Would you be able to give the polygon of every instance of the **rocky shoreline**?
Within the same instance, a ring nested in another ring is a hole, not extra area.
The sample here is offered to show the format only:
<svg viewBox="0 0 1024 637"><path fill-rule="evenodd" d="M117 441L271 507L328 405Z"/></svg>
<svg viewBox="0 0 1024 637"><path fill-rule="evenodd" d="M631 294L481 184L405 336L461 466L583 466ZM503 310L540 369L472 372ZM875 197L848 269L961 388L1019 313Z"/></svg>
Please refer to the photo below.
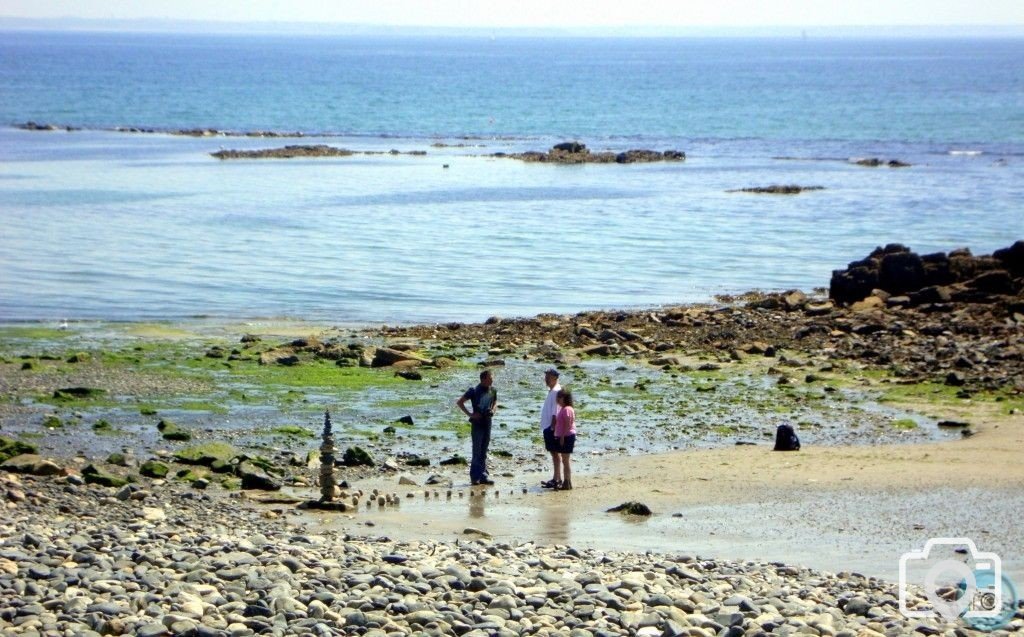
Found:
<svg viewBox="0 0 1024 637"><path fill-rule="evenodd" d="M911 620L901 616L895 584L853 573L823 573L777 563L735 562L675 554L607 552L473 538L449 542L394 542L385 537L351 537L335 532L313 533L281 509L258 512L231 499L217 499L156 480L120 490L84 484L73 478L21 478L0 474L0 491L8 505L0 527L0 626L6 635L200 635L204 636L287 635L576 635L723 636L808 634L841 637L918 634L958 637L976 632L933 619ZM1017 631L1024 625L1024 610L1006 628ZM928 603L918 591L909 600L914 608Z"/></svg>
<svg viewBox="0 0 1024 637"><path fill-rule="evenodd" d="M833 274L828 298L796 291L723 298L724 304L673 307L642 311L589 311L570 316L547 315L531 318L491 318L482 324L453 323L431 326L394 327L383 330L387 336L448 341L476 340L489 343L496 353L532 345L532 355L543 362L566 362L564 350L570 349L586 356L612 356L638 359L666 369L684 367L680 352L710 354L723 364L752 356L774 358L787 350L803 357L797 363L780 359L779 374L813 370L842 361L856 361L868 366L892 370L906 382L936 382L961 387L964 394L983 389L1009 388L1024 393L1024 240L988 256L973 256L967 248L922 257L900 245L887 246Z"/></svg>

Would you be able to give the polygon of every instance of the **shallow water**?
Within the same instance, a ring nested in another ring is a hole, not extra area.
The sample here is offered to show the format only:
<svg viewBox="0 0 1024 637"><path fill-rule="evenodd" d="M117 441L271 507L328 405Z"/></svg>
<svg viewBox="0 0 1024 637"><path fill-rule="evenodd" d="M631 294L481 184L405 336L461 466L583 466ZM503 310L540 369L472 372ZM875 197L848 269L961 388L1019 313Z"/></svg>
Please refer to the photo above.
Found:
<svg viewBox="0 0 1024 637"><path fill-rule="evenodd" d="M426 150L427 156L356 156L339 159L217 162L207 154L221 147L264 148L299 142L293 139L190 138L91 131L42 133L0 128L0 320L233 318L282 317L338 322L429 322L684 302L757 288L811 288L828 285L830 272L888 242L903 242L924 253L967 245L984 254L1024 236L1024 114L1021 110L1023 47L1020 40L651 40L265 37L8 33L0 41L0 126L32 120L79 126L303 130L339 136L302 139L362 150ZM685 164L550 166L469 156L549 147L572 137L600 149L675 148L688 152ZM729 189L789 183L827 188L787 198L724 192ZM846 162L851 157L898 159L915 164L907 169L863 168ZM435 148L434 140L469 146Z"/></svg>
<svg viewBox="0 0 1024 637"><path fill-rule="evenodd" d="M725 559L774 561L832 572L848 571L898 582L900 555L911 550L920 550L929 537L973 537L984 550L1001 554L1003 572L1014 581L1024 581L1024 563L1014 531L1017 527L1015 512L1024 502L1020 493L1003 489L945 488L929 493L844 490L840 493L809 489L804 492L782 493L770 502L731 503L720 505L682 505L646 518L603 513L604 509L617 504L578 490L564 495L530 486L528 494L521 494L520 481L510 486L503 482L481 495L470 496L462 484L448 500L440 488L440 498L424 499L418 489L414 498L403 498L397 508L363 510L343 516L306 513L303 519L328 528L344 527L349 533L382 534L397 539L450 538L460 535L467 526L491 533L497 541L532 541L611 551L648 551ZM586 464L577 472L579 484L586 484ZM651 487L638 485L637 496L640 500ZM950 502L971 503L967 506L950 506Z"/></svg>
<svg viewBox="0 0 1024 637"><path fill-rule="evenodd" d="M325 408L331 411L338 448L359 444L381 459L398 454L419 454L435 463L454 454L468 455L469 426L453 404L478 378L475 362L490 358L474 347L460 347L456 352L466 363L447 370L423 370L424 381L396 381L391 369L379 369L369 386L356 388L287 383L287 377L247 376L203 355L213 343L233 347L239 338L205 320L162 331L164 340L149 336L155 328L129 324L91 324L72 327L55 338L5 338L0 353L9 360L0 383L0 392L18 400L0 407L0 427L14 435L26 435L43 450L63 457L80 451L99 458L128 446L140 456L157 449L177 446L162 440L155 424L167 417L203 440L225 440L244 448L304 454L318 447ZM949 439L960 435L939 429L934 420L879 403L875 393L818 382L779 386L775 377L756 367L672 374L626 361L594 359L564 367L562 382L576 394L580 436L577 452L592 456L647 453L684 448L706 448L743 443L771 446L778 424L794 424L804 445L877 444ZM500 470L544 467L538 418L545 390L541 378L546 365L507 353L493 370L500 401L491 444ZM38 359L30 371L19 371L21 356L57 355L60 360L77 351L90 351L95 360L109 354L139 358L135 364L121 358L107 370ZM108 388L97 404L82 403L66 406L49 398L55 388L77 385ZM305 333L362 342L362 338L307 325ZM304 428L311 436L296 439L273 431L286 426ZM47 431L41 426L47 414L57 414L66 424L61 428ZM102 418L111 425L113 432L99 436L91 426ZM900 429L893 424L900 419L917 422L913 429ZM239 371L258 367L257 362L232 363ZM265 343L288 342L292 338L265 336ZM407 415L415 421L411 427L396 422ZM284 325L282 331L301 330L297 325ZM139 414L143 408L157 411L155 415ZM134 350L156 345L151 353Z"/></svg>

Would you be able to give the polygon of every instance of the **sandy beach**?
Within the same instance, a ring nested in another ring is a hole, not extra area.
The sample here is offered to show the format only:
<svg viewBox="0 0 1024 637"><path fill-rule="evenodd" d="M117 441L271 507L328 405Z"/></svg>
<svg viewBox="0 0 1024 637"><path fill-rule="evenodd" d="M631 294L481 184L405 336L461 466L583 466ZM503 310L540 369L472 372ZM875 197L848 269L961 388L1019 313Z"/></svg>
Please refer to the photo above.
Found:
<svg viewBox="0 0 1024 637"><path fill-rule="evenodd" d="M359 481L359 488L416 494L397 510L374 510L339 516L313 516L325 528L342 528L351 533L370 532L396 538L451 539L470 526L485 531L497 540L542 542L612 550L675 551L734 559L764 559L834 571L854 571L895 580L900 554L923 545L929 537L970 537L1003 556L1005 572L1015 579L1024 579L1018 512L1024 504L1024 467L1019 459L1024 443L1024 415L998 416L990 409L965 407L947 413L950 418L971 419L977 434L963 440L915 445L810 447L794 453L771 452L767 446L744 446L603 459L581 457L578 478L573 492L549 492L536 486L548 475L537 473L501 479L496 487L470 489L467 476L455 475L456 495L450 499L423 499L421 489L396 486L397 478ZM634 499L647 504L656 515L646 518L606 513L606 509Z"/></svg>

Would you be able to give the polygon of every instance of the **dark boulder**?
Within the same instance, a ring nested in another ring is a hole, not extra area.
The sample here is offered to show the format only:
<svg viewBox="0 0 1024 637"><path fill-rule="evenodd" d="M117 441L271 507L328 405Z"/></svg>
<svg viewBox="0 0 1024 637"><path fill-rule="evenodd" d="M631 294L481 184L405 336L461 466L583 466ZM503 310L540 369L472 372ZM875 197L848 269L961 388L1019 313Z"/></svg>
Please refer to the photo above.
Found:
<svg viewBox="0 0 1024 637"><path fill-rule="evenodd" d="M1024 276L1024 240L1019 240L1009 247L995 251L992 256L1001 262L1004 268L1016 276Z"/></svg>
<svg viewBox="0 0 1024 637"><path fill-rule="evenodd" d="M881 260L879 268L879 287L889 293L896 295L918 290L925 285L925 273L923 261L917 254L911 252L887 253Z"/></svg>
<svg viewBox="0 0 1024 637"><path fill-rule="evenodd" d="M949 288L940 286L931 286L921 289L908 295L910 305L917 306L932 303L948 303L951 299L951 294ZM893 297L889 299L892 305L898 305L892 300L902 298L900 297Z"/></svg>
<svg viewBox="0 0 1024 637"><path fill-rule="evenodd" d="M122 477L107 472L92 464L88 464L82 471L82 476L85 482L89 484L96 484L109 487L122 487L128 484L128 480Z"/></svg>
<svg viewBox="0 0 1024 637"><path fill-rule="evenodd" d="M830 283L829 297L835 302L842 305L847 305L861 300L870 295L872 290L879 286L877 271L863 266L843 270L837 270L833 271Z"/></svg>
<svg viewBox="0 0 1024 637"><path fill-rule="evenodd" d="M556 150L569 153L580 153L586 151L586 146L578 141L572 141L568 142L563 142L553 146L553 150Z"/></svg>
<svg viewBox="0 0 1024 637"><path fill-rule="evenodd" d="M941 286L948 285L955 280L951 271L949 257L943 253L932 253L921 257L925 273L925 285L930 286Z"/></svg>
<svg viewBox="0 0 1024 637"><path fill-rule="evenodd" d="M618 512L629 515L648 516L652 515L651 509L646 505L640 502L634 501L629 501L608 509L607 512Z"/></svg>
<svg viewBox="0 0 1024 637"><path fill-rule="evenodd" d="M967 288L988 294L1005 295L1011 295L1016 293L1016 287L1014 282L1009 273L1004 270L991 270L980 275L968 281L964 284Z"/></svg>
<svg viewBox="0 0 1024 637"><path fill-rule="evenodd" d="M238 465L235 469L235 473L241 480L241 485L243 489L251 489L277 491L281 489L281 482L263 468L251 460L245 460Z"/></svg>
<svg viewBox="0 0 1024 637"><path fill-rule="evenodd" d="M372 456L365 450L358 446L347 448L343 455L342 462L345 466L375 466L375 462Z"/></svg>

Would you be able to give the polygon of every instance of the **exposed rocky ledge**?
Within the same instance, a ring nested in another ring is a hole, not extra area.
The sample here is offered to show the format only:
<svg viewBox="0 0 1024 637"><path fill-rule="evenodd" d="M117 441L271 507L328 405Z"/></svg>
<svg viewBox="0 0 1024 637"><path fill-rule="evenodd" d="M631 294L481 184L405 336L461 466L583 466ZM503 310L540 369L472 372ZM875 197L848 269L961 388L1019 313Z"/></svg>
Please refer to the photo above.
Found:
<svg viewBox="0 0 1024 637"><path fill-rule="evenodd" d="M825 190L823 186L776 185L775 185L763 187L751 187L739 189L727 190L728 193L738 193L736 192L759 194L792 195L807 191Z"/></svg>
<svg viewBox="0 0 1024 637"><path fill-rule="evenodd" d="M833 271L829 295L834 302L845 305L861 302L867 302L894 307L940 306L951 303L993 303L1005 298L1016 298L1016 306L1021 306L1020 295L1024 293L1024 241L1018 241L1010 247L998 250L989 256L974 256L968 248L961 248L950 252L919 255L899 243L877 248L863 260L851 262L846 269Z"/></svg>
<svg viewBox="0 0 1024 637"><path fill-rule="evenodd" d="M210 128L167 129L150 127L121 126L109 128L91 128L49 123L38 123L34 121L28 121L14 126L18 129L32 131L70 131L93 130L140 134L159 134L196 137L236 137L275 138L306 137L304 133L296 131L267 131L263 130L245 131L229 131ZM329 134L315 136L334 136Z"/></svg>
<svg viewBox="0 0 1024 637"><path fill-rule="evenodd" d="M911 164L895 159L887 161L877 158L858 158L856 159L851 159L850 162L860 166L871 167L887 166L890 168L899 168L910 167Z"/></svg>
<svg viewBox="0 0 1024 637"><path fill-rule="evenodd" d="M403 152L395 149L388 151L357 151L320 144L321 145L291 145L279 148L247 150L224 149L209 154L214 157L221 160L242 159L287 159L299 157L344 157L358 154L367 155L381 155L385 154L423 156L427 151L417 150Z"/></svg>
<svg viewBox="0 0 1024 637"><path fill-rule="evenodd" d="M510 158L530 162L558 163L563 164L600 163L616 163L620 164L639 163L647 163L665 161L685 161L686 156L684 152L676 150L669 150L661 151L642 149L633 149L616 153L611 151L592 152L582 143L575 141L558 143L547 152L533 151L528 151L521 153L506 153L502 152L492 153L491 157Z"/></svg>
<svg viewBox="0 0 1024 637"><path fill-rule="evenodd" d="M211 128L184 128L178 129L134 126L100 127L87 127L29 121L12 125L16 128L29 131L81 131L86 130L116 132L134 134L157 134L196 137L240 137L263 138L322 138L345 137L346 133L327 131L288 131L260 130L240 131ZM448 138L466 141L475 140L482 141L521 141L525 138L507 135L482 136L478 135L459 135ZM472 146L483 147L485 144L448 143L439 140L431 145L435 147L467 147ZM400 137L393 135L381 135L381 138Z"/></svg>
<svg viewBox="0 0 1024 637"><path fill-rule="evenodd" d="M888 160L888 161L878 158L854 158L819 156L804 157L792 156L773 156L771 159L781 161L807 161L814 162L823 161L844 162L866 167L877 167L886 166L892 168L901 168L913 166L912 164L896 159Z"/></svg>

